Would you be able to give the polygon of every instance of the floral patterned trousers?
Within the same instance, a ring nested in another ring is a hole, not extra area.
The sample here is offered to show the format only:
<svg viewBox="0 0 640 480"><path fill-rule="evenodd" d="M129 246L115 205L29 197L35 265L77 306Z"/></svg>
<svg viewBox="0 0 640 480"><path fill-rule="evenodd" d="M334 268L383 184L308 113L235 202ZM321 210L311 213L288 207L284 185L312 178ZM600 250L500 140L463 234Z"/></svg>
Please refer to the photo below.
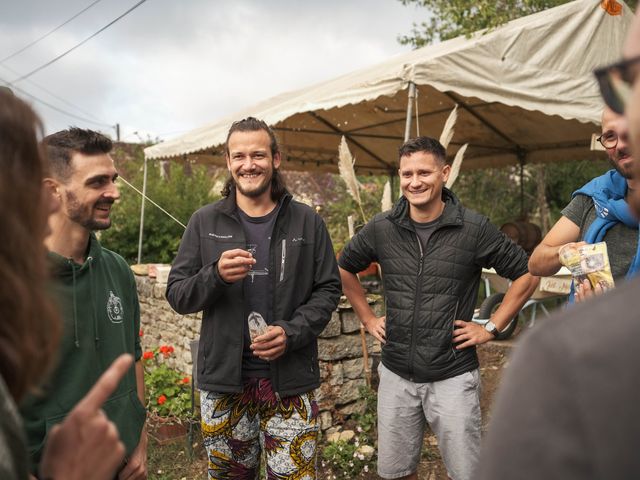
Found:
<svg viewBox="0 0 640 480"><path fill-rule="evenodd" d="M260 458L263 451L266 463L266 479L271 480L316 480L316 470L318 426L317 420L318 409L313 392L282 398L277 397L268 378L255 378L246 380L241 393L219 393L201 390L201 404L202 430L208 458L208 479L240 479L253 480L258 478L260 471Z"/></svg>

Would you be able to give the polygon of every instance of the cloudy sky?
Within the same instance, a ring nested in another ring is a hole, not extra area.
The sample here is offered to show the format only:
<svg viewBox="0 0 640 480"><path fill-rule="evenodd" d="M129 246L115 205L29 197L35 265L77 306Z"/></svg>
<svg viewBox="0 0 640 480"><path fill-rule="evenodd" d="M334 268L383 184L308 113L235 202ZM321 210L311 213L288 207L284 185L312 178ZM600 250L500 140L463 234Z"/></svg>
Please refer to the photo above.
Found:
<svg viewBox="0 0 640 480"><path fill-rule="evenodd" d="M29 77L14 84L17 94L31 102L44 120L48 133L73 125L97 129L115 137L114 124L120 123L122 140L168 139L280 93L299 88L378 62L409 49L397 42L398 35L410 32L412 22L424 20L424 11L404 6L397 0L332 0L316 1L282 0L147 0L125 17L63 58ZM46 38L12 58L8 57L69 19L97 0L0 0L0 85L11 82L36 69L76 45L137 4L141 0L99 0L85 12ZM29 98L19 88L58 109L73 114L76 118Z"/></svg>

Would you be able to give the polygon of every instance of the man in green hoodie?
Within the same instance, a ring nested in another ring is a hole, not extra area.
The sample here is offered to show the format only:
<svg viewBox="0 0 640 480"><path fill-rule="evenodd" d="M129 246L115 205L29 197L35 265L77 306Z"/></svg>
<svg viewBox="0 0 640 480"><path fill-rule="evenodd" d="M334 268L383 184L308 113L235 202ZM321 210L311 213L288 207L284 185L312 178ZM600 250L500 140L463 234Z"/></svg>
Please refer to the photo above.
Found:
<svg viewBox="0 0 640 480"><path fill-rule="evenodd" d="M116 425L127 452L126 459L118 475L120 480L146 479L146 446L143 369L140 361L141 351L138 333L140 328L139 307L135 282L130 269L122 257L102 247L93 232L111 227L110 210L119 194L115 181L118 175L109 153L112 147L111 140L94 131L71 128L44 138L50 165L50 177L45 179L45 186L61 201L61 208L50 217L51 234L46 240L54 280L52 289L64 319L64 331L58 354L58 361L39 395L33 395L24 402L22 409L34 471L38 468L45 440L54 425L62 421L75 404L86 394L102 373L122 353L134 354L136 363L103 407L108 418Z"/></svg>

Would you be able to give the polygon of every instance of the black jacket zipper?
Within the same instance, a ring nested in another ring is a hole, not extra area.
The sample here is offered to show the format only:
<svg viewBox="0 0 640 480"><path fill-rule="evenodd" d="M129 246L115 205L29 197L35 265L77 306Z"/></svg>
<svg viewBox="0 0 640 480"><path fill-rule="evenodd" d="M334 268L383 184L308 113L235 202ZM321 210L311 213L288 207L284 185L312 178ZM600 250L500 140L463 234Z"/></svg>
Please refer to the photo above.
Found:
<svg viewBox="0 0 640 480"><path fill-rule="evenodd" d="M413 361L415 353L416 344L418 309L420 304L420 300L422 287L422 278L424 254L423 247L417 233L414 229L413 233L416 237L420 253L419 266L416 278L416 288L414 298L414 307L412 321L411 344L410 349L408 371L410 375L413 375Z"/></svg>

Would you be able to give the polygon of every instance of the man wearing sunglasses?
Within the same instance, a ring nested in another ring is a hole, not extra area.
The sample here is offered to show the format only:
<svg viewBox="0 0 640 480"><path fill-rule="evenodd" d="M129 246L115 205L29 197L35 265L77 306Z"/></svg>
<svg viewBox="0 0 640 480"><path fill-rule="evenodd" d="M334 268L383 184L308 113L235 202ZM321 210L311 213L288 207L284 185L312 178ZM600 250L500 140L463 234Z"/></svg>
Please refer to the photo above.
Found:
<svg viewBox="0 0 640 480"><path fill-rule="evenodd" d="M525 339L512 358L492 412L493 421L485 438L479 480L521 479L640 479L640 456L637 449L640 444L640 385L637 372L638 342L640 335L640 279L636 278L597 300L560 312L546 323L545 328L538 328ZM628 121L631 152L637 156L640 151L640 22L640 9L632 25L624 50L625 61L603 69L599 78L607 77L608 86L601 83L603 97L608 106L625 115ZM640 191L636 189L628 193L627 200L637 216ZM633 170L634 177L640 173L637 164Z"/></svg>
<svg viewBox="0 0 640 480"><path fill-rule="evenodd" d="M562 211L562 216L534 251L529 261L529 270L533 275L546 276L552 275L560 269L559 253L564 247L606 241L613 277L617 281L633 277L640 269L640 255L637 255L638 245L638 221L631 213L626 199L630 190L628 184L631 178L635 162L629 148L628 139L628 127L626 118L607 106L602 114L602 134L598 139L606 151L613 169L592 180L575 192L571 201ZM593 295L589 280L575 285L575 300L579 301Z"/></svg>

